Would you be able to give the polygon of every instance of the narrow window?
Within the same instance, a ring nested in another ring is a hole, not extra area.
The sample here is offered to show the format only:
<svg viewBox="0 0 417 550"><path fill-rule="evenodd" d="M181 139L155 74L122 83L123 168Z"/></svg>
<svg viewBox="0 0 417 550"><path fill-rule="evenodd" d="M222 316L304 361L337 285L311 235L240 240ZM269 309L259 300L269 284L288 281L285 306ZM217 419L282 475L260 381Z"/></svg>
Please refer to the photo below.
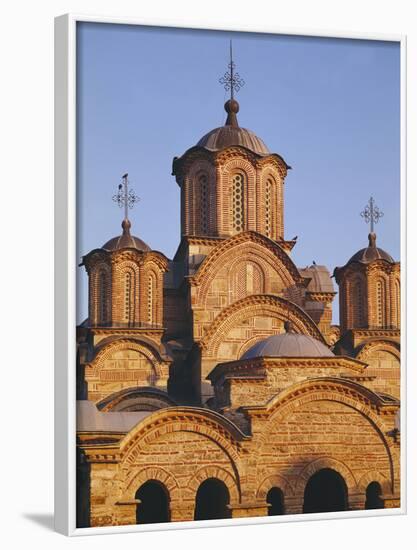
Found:
<svg viewBox="0 0 417 550"><path fill-rule="evenodd" d="M399 328L401 323L401 310L400 289L400 284L398 280L396 280L394 286L394 308L395 306L394 316L396 328Z"/></svg>
<svg viewBox="0 0 417 550"><path fill-rule="evenodd" d="M271 203L272 199L272 182L270 178L266 181L265 198L265 232L268 237L272 238L272 213L271 211L272 207Z"/></svg>
<svg viewBox="0 0 417 550"><path fill-rule="evenodd" d="M100 324L105 324L107 320L107 277L105 272L101 270L99 278L99 320Z"/></svg>
<svg viewBox="0 0 417 550"><path fill-rule="evenodd" d="M230 293L229 291L230 303L238 300L248 295L257 294L262 294L264 291L264 281L262 272L258 266L252 263L240 262L233 270L230 277L229 283Z"/></svg>
<svg viewBox="0 0 417 550"><path fill-rule="evenodd" d="M356 280L353 286L352 305L354 309L353 312L353 328L359 328L363 327L364 323L364 305L363 300L364 300L362 284L360 280Z"/></svg>
<svg viewBox="0 0 417 550"><path fill-rule="evenodd" d="M284 495L281 489L276 487L272 487L268 492L266 500L269 505L268 510L268 516L284 515Z"/></svg>
<svg viewBox="0 0 417 550"><path fill-rule="evenodd" d="M386 322L385 315L385 286L383 281L378 281L376 285L377 319L377 327L381 327L385 326Z"/></svg>
<svg viewBox="0 0 417 550"><path fill-rule="evenodd" d="M361 328L365 326L364 311L364 306L363 299L364 301L363 285L362 281L358 277L352 281L348 288L348 307L350 310L350 318L351 328Z"/></svg>
<svg viewBox="0 0 417 550"><path fill-rule="evenodd" d="M383 501L381 498L381 492L382 494L380 483L373 481L367 487L366 492L366 496L365 509L380 509L384 507Z"/></svg>
<svg viewBox="0 0 417 550"><path fill-rule="evenodd" d="M155 291L155 278L152 273L148 278L148 321L149 324L156 324L156 309L155 298L156 300Z"/></svg>
<svg viewBox="0 0 417 550"><path fill-rule="evenodd" d="M125 272L124 285L124 321L129 323L131 319L131 306L132 276L131 272Z"/></svg>
<svg viewBox="0 0 417 550"><path fill-rule="evenodd" d="M237 173L233 176L232 185L232 192L233 196L232 201L232 207L233 217L232 222L234 232L239 232L243 231L245 222L244 217L244 178L241 173Z"/></svg>
<svg viewBox="0 0 417 550"><path fill-rule="evenodd" d="M208 179L206 174L202 174L199 179L200 195L200 226L202 235L208 232L209 219L208 204Z"/></svg>

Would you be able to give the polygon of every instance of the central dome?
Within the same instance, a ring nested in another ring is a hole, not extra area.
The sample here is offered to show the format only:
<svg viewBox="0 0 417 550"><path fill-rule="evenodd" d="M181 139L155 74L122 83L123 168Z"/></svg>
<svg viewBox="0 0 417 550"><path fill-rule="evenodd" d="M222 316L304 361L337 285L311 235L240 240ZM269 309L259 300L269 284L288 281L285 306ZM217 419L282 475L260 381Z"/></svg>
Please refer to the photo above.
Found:
<svg viewBox="0 0 417 550"><path fill-rule="evenodd" d="M247 129L239 127L236 114L239 110L239 105L236 100L230 99L225 104L225 109L228 114L226 122L224 126L216 128L212 130L201 138L197 144L198 147L202 147L211 151L217 151L232 146L239 146L244 147L261 156L267 156L271 154L264 142L254 133Z"/></svg>
<svg viewBox="0 0 417 550"><path fill-rule="evenodd" d="M259 155L266 156L271 154L264 142L254 133L247 129L236 126L223 126L212 130L200 139L197 145L211 151L217 151L232 146L242 146Z"/></svg>
<svg viewBox="0 0 417 550"><path fill-rule="evenodd" d="M252 359L260 357L330 357L334 356L333 352L321 342L308 335L291 332L284 333L271 336L257 343L244 353L241 359Z"/></svg>

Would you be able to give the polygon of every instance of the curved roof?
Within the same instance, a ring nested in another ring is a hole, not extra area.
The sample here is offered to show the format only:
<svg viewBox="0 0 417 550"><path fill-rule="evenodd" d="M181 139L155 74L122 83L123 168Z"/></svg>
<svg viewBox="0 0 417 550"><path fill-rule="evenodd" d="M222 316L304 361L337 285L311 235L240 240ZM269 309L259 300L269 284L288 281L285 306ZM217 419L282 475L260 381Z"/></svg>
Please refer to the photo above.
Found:
<svg viewBox="0 0 417 550"><path fill-rule="evenodd" d="M224 126L213 129L201 138L197 143L197 147L202 147L210 151L218 151L231 146L242 146L262 156L267 156L271 154L264 142L254 133L247 129L239 127L236 114L239 110L239 104L235 99L231 99L226 102L224 107L228 115Z"/></svg>
<svg viewBox="0 0 417 550"><path fill-rule="evenodd" d="M354 262L358 262L368 264L376 260L382 259L390 263L395 263L395 261L387 252L380 248L376 247L376 233L371 233L368 235L369 243L368 247L362 249L355 253L349 260L347 264Z"/></svg>
<svg viewBox="0 0 417 550"><path fill-rule="evenodd" d="M301 276L308 278L312 278L308 285L307 291L312 292L319 292L323 293L334 292L334 288L328 268L326 266L313 263L312 265L300 270Z"/></svg>
<svg viewBox="0 0 417 550"><path fill-rule="evenodd" d="M252 359L260 357L330 357L335 355L329 348L319 341L308 335L289 332L284 333L271 336L257 343L244 353L241 359Z"/></svg>
<svg viewBox="0 0 417 550"><path fill-rule="evenodd" d="M122 235L113 238L106 242L102 247L104 249L109 251L113 251L125 248L134 248L141 251L146 252L152 249L143 241L139 238L131 235L130 230L131 224L129 220L123 220L122 225L123 231Z"/></svg>
<svg viewBox="0 0 417 550"><path fill-rule="evenodd" d="M256 134L249 130L238 126L230 126L226 125L212 130L200 139L197 145L211 151L218 151L231 146L242 146L262 156L266 156L271 154L269 150L261 138L259 138Z"/></svg>

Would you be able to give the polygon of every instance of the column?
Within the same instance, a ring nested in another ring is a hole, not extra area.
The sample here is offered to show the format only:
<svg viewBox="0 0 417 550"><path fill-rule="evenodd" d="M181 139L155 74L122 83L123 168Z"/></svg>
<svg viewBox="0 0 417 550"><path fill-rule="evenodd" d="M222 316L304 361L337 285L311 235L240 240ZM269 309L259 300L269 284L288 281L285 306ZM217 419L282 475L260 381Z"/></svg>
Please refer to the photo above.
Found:
<svg viewBox="0 0 417 550"><path fill-rule="evenodd" d="M135 525L137 522L137 506L142 502L138 499L133 499L129 500L123 500L116 502L115 509L115 520L114 524L121 525Z"/></svg>
<svg viewBox="0 0 417 550"><path fill-rule="evenodd" d="M228 507L231 512L231 518L238 518L259 517L268 516L268 512L269 504L265 502L247 502L249 503L229 504Z"/></svg>

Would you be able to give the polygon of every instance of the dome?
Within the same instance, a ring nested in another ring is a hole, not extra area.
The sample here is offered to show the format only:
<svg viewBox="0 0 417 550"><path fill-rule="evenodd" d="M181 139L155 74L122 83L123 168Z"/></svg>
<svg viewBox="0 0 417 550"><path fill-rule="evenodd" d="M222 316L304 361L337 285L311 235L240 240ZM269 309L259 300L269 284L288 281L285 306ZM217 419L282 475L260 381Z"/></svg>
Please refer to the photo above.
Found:
<svg viewBox="0 0 417 550"><path fill-rule="evenodd" d="M382 259L390 263L395 263L394 259L385 251L383 249L376 247L376 233L371 233L368 235L369 243L368 247L362 249L355 253L349 260L347 264L354 262L358 262L368 264L376 260Z"/></svg>
<svg viewBox="0 0 417 550"><path fill-rule="evenodd" d="M251 131L247 129L239 127L236 114L239 110L239 105L236 100L230 99L225 104L225 109L228 114L226 122L224 126L216 128L212 130L201 138L197 144L198 147L202 147L210 151L218 151L231 146L241 146L246 148L261 156L267 156L271 154L264 142L255 134Z"/></svg>
<svg viewBox="0 0 417 550"><path fill-rule="evenodd" d="M146 252L151 250L149 246L143 241L139 238L131 235L130 230L131 224L129 220L123 220L122 225L123 231L122 235L113 238L106 242L102 247L104 249L109 251L113 251L125 248L134 248L140 251Z"/></svg>
<svg viewBox="0 0 417 550"><path fill-rule="evenodd" d="M234 146L242 146L261 156L266 156L271 154L264 142L250 130L244 128L231 126L224 126L212 130L200 139L197 145L211 151L218 151L227 147Z"/></svg>
<svg viewBox="0 0 417 550"><path fill-rule="evenodd" d="M319 341L308 335L291 332L284 333L271 336L257 343L244 353L241 359L252 359L260 357L331 357L335 355L329 348Z"/></svg>
<svg viewBox="0 0 417 550"><path fill-rule="evenodd" d="M334 293L334 288L333 283L331 279L329 270L326 266L313 263L313 265L307 267L299 270L303 277L311 279L308 285L307 290L308 292L329 293Z"/></svg>

